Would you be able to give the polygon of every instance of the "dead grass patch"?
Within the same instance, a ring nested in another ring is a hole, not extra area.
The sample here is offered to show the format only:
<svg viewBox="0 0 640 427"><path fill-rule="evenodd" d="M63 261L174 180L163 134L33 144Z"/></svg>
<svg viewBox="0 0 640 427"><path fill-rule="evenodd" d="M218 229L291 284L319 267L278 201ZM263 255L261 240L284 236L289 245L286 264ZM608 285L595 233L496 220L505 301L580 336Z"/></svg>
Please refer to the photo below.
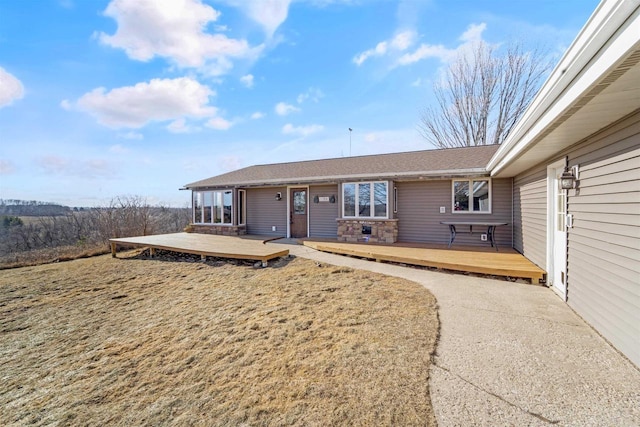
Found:
<svg viewBox="0 0 640 427"><path fill-rule="evenodd" d="M438 328L435 299L423 287L411 282L347 268L320 265L302 258L280 263L276 268L256 269L219 262L167 262L134 258L118 260L105 256L68 262L0 271L0 420L0 424L67 425L377 425L435 425L428 389L429 364Z"/></svg>

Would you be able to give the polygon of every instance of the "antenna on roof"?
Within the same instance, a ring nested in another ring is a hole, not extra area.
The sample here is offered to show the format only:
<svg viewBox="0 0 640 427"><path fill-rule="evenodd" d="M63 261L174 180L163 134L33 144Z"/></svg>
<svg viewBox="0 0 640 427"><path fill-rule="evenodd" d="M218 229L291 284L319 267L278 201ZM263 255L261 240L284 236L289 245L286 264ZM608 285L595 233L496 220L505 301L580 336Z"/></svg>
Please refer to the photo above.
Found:
<svg viewBox="0 0 640 427"><path fill-rule="evenodd" d="M353 129L349 127L348 130L349 130L350 140L350 148L349 155L351 158L351 137L352 131Z"/></svg>

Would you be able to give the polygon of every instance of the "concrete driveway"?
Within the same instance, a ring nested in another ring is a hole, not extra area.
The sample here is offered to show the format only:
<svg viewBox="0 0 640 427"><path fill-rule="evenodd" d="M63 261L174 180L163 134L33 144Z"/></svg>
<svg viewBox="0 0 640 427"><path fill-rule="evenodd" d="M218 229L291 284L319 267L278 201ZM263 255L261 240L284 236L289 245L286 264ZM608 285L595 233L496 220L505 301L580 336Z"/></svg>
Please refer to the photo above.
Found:
<svg viewBox="0 0 640 427"><path fill-rule="evenodd" d="M352 267L404 278L424 285L438 300L441 326L440 337L430 374L431 399L439 426L550 426L640 426L640 370L615 350L550 290L543 287L379 263L319 252L303 246L288 245L291 254L330 264Z"/></svg>

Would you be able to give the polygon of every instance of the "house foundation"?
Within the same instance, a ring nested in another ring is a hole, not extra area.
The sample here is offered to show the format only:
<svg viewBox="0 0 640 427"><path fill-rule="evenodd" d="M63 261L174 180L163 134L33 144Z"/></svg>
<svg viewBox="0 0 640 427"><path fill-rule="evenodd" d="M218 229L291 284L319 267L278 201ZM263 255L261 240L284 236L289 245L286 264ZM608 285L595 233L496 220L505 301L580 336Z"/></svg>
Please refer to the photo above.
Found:
<svg viewBox="0 0 640 427"><path fill-rule="evenodd" d="M188 233L210 234L213 235L234 236L245 235L247 234L246 225L223 225L195 224L191 224L186 227L184 231Z"/></svg>

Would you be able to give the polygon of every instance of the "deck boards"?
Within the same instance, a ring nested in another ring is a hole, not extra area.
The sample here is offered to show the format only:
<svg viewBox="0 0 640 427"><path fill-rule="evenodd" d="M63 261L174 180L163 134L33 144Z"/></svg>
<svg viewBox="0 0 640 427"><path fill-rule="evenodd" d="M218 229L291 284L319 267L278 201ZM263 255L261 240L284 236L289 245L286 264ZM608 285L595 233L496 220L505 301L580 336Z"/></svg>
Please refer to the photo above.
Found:
<svg viewBox="0 0 640 427"><path fill-rule="evenodd" d="M169 234L110 239L112 255L116 256L117 245L122 245L138 247L148 247L152 249L161 249L198 255L234 259L243 259L260 261L264 263L272 259L278 258L289 254L288 249L277 248L271 245L265 245L263 240L254 236L247 238L191 233L175 233Z"/></svg>
<svg viewBox="0 0 640 427"><path fill-rule="evenodd" d="M528 278L536 285L546 273L522 255L510 248L501 248L499 252L482 248L455 248L447 249L446 245L395 244L391 245L381 245L366 243L346 243L327 240L305 239L302 244L321 251L372 259L379 261L386 261L476 273L502 276Z"/></svg>

